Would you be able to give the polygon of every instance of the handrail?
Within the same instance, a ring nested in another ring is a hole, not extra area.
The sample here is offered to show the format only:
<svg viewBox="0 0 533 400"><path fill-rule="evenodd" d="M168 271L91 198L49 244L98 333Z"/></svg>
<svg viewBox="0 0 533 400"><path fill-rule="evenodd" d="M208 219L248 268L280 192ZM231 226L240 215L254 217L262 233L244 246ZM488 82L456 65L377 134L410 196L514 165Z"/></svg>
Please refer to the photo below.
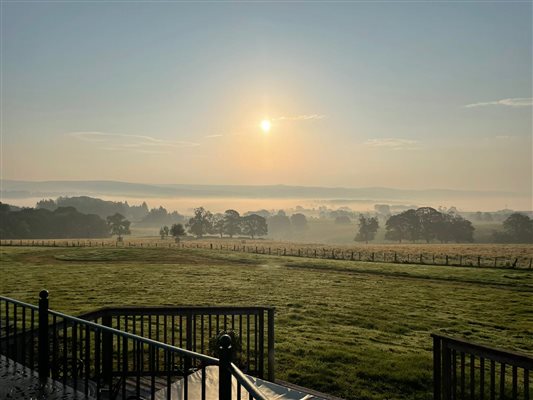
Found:
<svg viewBox="0 0 533 400"><path fill-rule="evenodd" d="M488 358L492 358L496 361L503 362L516 365L518 367L524 368L529 370L533 370L533 356L528 354L514 351L510 351L471 342L464 339L456 338L444 335L432 333L431 337L445 341L449 343L458 350L481 356Z"/></svg>
<svg viewBox="0 0 533 400"><path fill-rule="evenodd" d="M225 395L220 398L229 399L231 395L231 376L234 376L239 383L255 400L269 400L239 368L230 362L231 354L223 360L172 345L124 331L88 320L68 315L48 308L48 292L44 290L40 293L39 307L0 295L0 300L14 306L13 312L16 319L16 307L22 307L23 310L28 309L32 310L32 323L30 329L36 331L33 322L33 312L37 311L39 317L38 360L39 375L46 379L50 372L50 340L54 343L53 348L57 350L57 341L54 327L53 340L49 335L49 316L53 317L54 325L57 317L61 318L65 327L70 324L74 330L74 337L76 337L76 326L89 332L93 330L100 339L100 333L104 334L104 341L113 335L122 339L124 355L127 351L128 340L160 350L166 351L165 360L170 360L170 353L204 362L204 366L211 365L217 365L220 371L220 387L229 388L229 397ZM102 377L109 386L111 391L112 380L108 380L112 375L112 371L106 368L105 360L102 371ZM86 333L85 337L80 336L81 343L86 342L85 352L86 357L90 357L90 348L89 341L91 336ZM85 375L77 377L75 381L85 382L85 391L87 395L87 383L90 378L85 370ZM102 354L99 349L94 357L99 369L101 357L108 357L111 353ZM120 363L124 363L122 374L127 374L127 359L123 359ZM210 309L207 307L190 307L187 309L193 311ZM105 343L98 340L95 348L100 349L100 342L105 347ZM153 371L151 388L153 397L154 384ZM268 308L256 307L256 311L264 311ZM167 388L170 384L170 375L167 375ZM122 381L122 391L124 396L125 390L124 381ZM252 307L244 308L239 307L235 309L250 310ZM176 307L164 307L164 309L176 309ZM228 309L226 307L219 307L218 310ZM73 358L78 350L75 349L72 356ZM164 374L170 374L168 368ZM62 375L64 384L66 375ZM158 310L152 306L148 308ZM55 360L55 353L51 356ZM100 383L100 376L96 379ZM65 358L62 363L67 363ZM136 391L139 393L139 386ZM25 327L22 332L26 332Z"/></svg>
<svg viewBox="0 0 533 400"><path fill-rule="evenodd" d="M247 376L243 374L241 370L232 363L229 364L229 369L231 373L236 379L252 396L256 400L269 400L254 384Z"/></svg>
<svg viewBox="0 0 533 400"><path fill-rule="evenodd" d="M5 301L9 302L25 307L39 311L39 307L34 305L17 300L8 297L2 296L0 296L0 299Z"/></svg>

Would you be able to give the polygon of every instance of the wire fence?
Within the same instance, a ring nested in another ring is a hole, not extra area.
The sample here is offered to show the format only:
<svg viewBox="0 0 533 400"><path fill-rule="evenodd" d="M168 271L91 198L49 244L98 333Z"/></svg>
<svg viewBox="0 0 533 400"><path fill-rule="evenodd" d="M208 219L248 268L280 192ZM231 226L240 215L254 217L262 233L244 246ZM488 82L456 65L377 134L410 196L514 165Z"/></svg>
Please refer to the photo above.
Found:
<svg viewBox="0 0 533 400"><path fill-rule="evenodd" d="M57 247L78 248L82 247L97 248L137 248L206 249L216 251L228 251L277 256L300 257L320 259L354 261L363 262L449 266L489 268L533 269L533 257L518 255L493 256L464 254L448 254L435 252L429 253L411 253L391 251L366 251L359 249L341 249L332 247L304 246L293 245L289 246L264 246L234 243L230 244L187 241L165 243L150 241L145 242L139 241L113 241L107 240L103 241L89 240L0 240L0 246L35 247Z"/></svg>

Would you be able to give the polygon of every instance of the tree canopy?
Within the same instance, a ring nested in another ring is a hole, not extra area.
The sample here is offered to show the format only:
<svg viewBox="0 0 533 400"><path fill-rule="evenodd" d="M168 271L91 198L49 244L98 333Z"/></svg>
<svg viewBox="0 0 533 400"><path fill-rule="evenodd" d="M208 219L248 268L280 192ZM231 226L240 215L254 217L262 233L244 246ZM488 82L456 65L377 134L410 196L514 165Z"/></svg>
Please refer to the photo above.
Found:
<svg viewBox="0 0 533 400"><path fill-rule="evenodd" d="M192 234L198 238L200 238L212 231L212 223L213 217L212 213L206 210L202 207L194 208L194 217L190 218L187 224L188 229Z"/></svg>
<svg viewBox="0 0 533 400"><path fill-rule="evenodd" d="M358 227L358 232L355 238L355 241L363 241L367 243L369 241L374 240L375 235L379 227L378 221L376 217L366 217L362 214L360 214Z"/></svg>
<svg viewBox="0 0 533 400"><path fill-rule="evenodd" d="M424 240L428 243L432 241L437 240L443 243L454 241L458 243L463 242L473 242L473 236L474 228L470 222L455 212L455 210L445 213L436 210L430 207L423 207L415 210L410 209L398 214L389 217L386 223L386 231L385 238L388 240L400 241L407 240L411 241Z"/></svg>
<svg viewBox="0 0 533 400"><path fill-rule="evenodd" d="M253 240L257 236L263 236L267 234L268 230L267 224L265 218L255 214L253 214L242 218L242 230L244 234L250 236Z"/></svg>
<svg viewBox="0 0 533 400"><path fill-rule="evenodd" d="M494 232L494 238L496 242L507 243L533 243L533 219L526 215L519 213L512 213L503 223L503 232Z"/></svg>
<svg viewBox="0 0 533 400"><path fill-rule="evenodd" d="M130 222L124 216L119 213L115 213L114 215L107 217L107 224L110 230L111 235L116 235L118 241L122 241L122 236L131 234L130 227Z"/></svg>
<svg viewBox="0 0 533 400"><path fill-rule="evenodd" d="M18 211L11 211L9 206L0 203L0 239L51 239L74 238L101 238L109 236L109 231L105 221L97 215L80 213L74 207L61 207L54 210L26 208Z"/></svg>

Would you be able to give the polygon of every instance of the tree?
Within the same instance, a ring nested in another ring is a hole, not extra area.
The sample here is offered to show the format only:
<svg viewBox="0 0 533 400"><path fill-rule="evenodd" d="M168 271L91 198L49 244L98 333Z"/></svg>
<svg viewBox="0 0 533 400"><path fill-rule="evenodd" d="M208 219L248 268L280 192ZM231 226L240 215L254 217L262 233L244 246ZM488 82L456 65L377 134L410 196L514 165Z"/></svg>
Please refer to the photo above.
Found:
<svg viewBox="0 0 533 400"><path fill-rule="evenodd" d="M235 235L241 234L241 218L239 213L234 210L230 209L225 211L224 215L223 226L224 233L228 235L231 238Z"/></svg>
<svg viewBox="0 0 533 400"><path fill-rule="evenodd" d="M285 237L290 236L291 232L291 223L289 218L283 210L279 210L277 214L273 216L268 219L268 230L272 236L277 237Z"/></svg>
<svg viewBox="0 0 533 400"><path fill-rule="evenodd" d="M291 215L290 220L293 227L297 230L304 230L308 228L307 223L308 223L307 219L305 215L301 213L298 213Z"/></svg>
<svg viewBox="0 0 533 400"><path fill-rule="evenodd" d="M126 220L124 216L119 213L115 213L115 214L106 218L107 224L110 230L111 235L117 235L117 241L119 242L123 241L122 236L131 234L129 227L130 227L130 221Z"/></svg>
<svg viewBox="0 0 533 400"><path fill-rule="evenodd" d="M168 226L164 225L166 226L161 227L159 233L162 240L164 240L169 234L169 230Z"/></svg>
<svg viewBox="0 0 533 400"><path fill-rule="evenodd" d="M170 229L170 233L174 238L177 244L178 243L179 243L181 237L186 235L185 229L184 228L182 224L173 224Z"/></svg>
<svg viewBox="0 0 533 400"><path fill-rule="evenodd" d="M473 233L475 229L470 221L465 219L457 214L448 218L447 222L450 233L451 238L457 243L466 242L470 243L474 241L473 237Z"/></svg>
<svg viewBox="0 0 533 400"><path fill-rule="evenodd" d="M255 214L253 214L242 218L242 232L246 235L250 236L253 240L257 236L263 236L267 234L268 230L267 224L265 218Z"/></svg>
<svg viewBox="0 0 533 400"><path fill-rule="evenodd" d="M202 207L194 208L194 216L188 220L187 226L190 232L198 238L200 238L204 235L208 233L212 230L212 213L206 210Z"/></svg>
<svg viewBox="0 0 533 400"><path fill-rule="evenodd" d="M218 213L212 216L211 233L220 235L221 239L223 237L224 231L224 215L219 213Z"/></svg>
<svg viewBox="0 0 533 400"><path fill-rule="evenodd" d="M416 210L409 210L390 217L386 222L386 230L385 239L397 241L401 243L404 240L416 240L418 229L418 220L414 212Z"/></svg>
<svg viewBox="0 0 533 400"><path fill-rule="evenodd" d="M420 237L428 243L437 238L439 229L442 230L442 227L444 220L443 214L439 212L433 208L429 207L422 207L417 209L415 213L419 220L420 233Z"/></svg>
<svg viewBox="0 0 533 400"><path fill-rule="evenodd" d="M355 238L355 241L363 241L367 243L369 240L373 240L378 229L379 225L378 221L376 217L366 217L360 213L359 220L359 230Z"/></svg>
<svg viewBox="0 0 533 400"><path fill-rule="evenodd" d="M503 223L504 232L495 232L494 235L495 241L507 243L533 243L533 221L529 216L519 213L512 213Z"/></svg>

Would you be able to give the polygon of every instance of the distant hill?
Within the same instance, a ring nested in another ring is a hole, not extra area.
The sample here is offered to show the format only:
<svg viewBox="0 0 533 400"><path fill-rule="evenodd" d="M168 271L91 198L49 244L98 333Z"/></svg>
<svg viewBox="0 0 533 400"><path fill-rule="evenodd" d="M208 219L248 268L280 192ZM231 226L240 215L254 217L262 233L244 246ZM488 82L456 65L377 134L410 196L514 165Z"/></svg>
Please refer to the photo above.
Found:
<svg viewBox="0 0 533 400"><path fill-rule="evenodd" d="M183 184L149 184L114 181L27 181L1 180L2 190L0 194L3 199L16 198L27 198L31 197L52 198L63 196L101 195L114 196L151 198L172 197L210 197L243 198L280 198L325 199L348 199L376 201L385 200L430 200L457 199L475 197L514 197L527 196L527 193L520 193L497 191L477 191L442 189L411 190L380 187L351 188L339 187L315 187L280 185L205 185Z"/></svg>

